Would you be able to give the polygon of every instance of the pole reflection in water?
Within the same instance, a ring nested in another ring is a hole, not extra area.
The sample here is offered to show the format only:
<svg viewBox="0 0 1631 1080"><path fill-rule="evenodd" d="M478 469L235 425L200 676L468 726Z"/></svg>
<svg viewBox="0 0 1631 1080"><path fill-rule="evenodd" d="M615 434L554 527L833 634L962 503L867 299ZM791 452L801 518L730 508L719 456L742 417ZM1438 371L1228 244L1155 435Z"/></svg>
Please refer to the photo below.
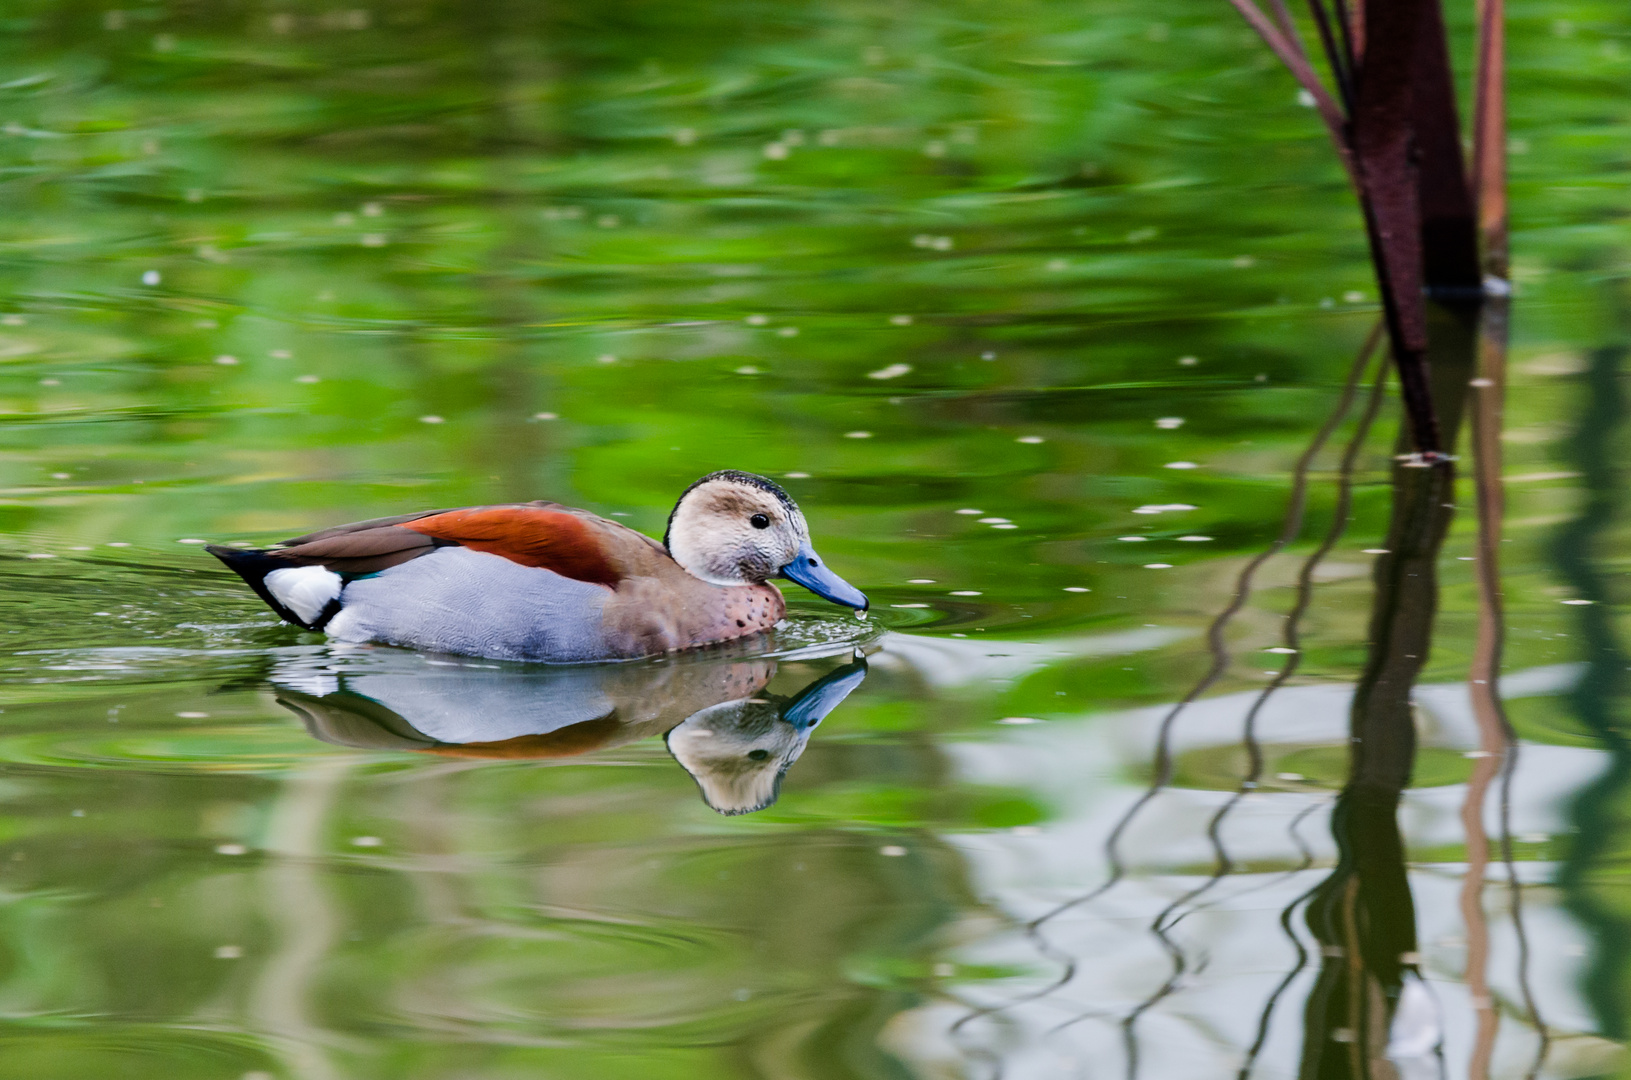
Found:
<svg viewBox="0 0 1631 1080"><path fill-rule="evenodd" d="M1604 768L1574 798L1569 815L1573 835L1558 877L1570 910L1590 928L1594 939L1593 959L1583 986L1602 1034L1618 1041L1629 1034L1626 1003L1631 994L1631 911L1626 906L1618 868L1625 865L1627 826L1626 797L1631 788L1631 728L1624 700L1631 661L1616 626L1610 584L1594 560L1606 533L1623 510L1624 477L1616 450L1622 445L1626 403L1622 380L1630 349L1619 343L1590 352L1579 428L1570 442L1570 465L1580 473L1587 497L1577 517L1562 529L1552 545L1557 562L1576 599L1590 601L1575 608L1586 671L1571 695L1572 712L1608 756ZM1631 312L1621 312L1622 325L1631 325Z"/></svg>
<svg viewBox="0 0 1631 1080"><path fill-rule="evenodd" d="M865 679L867 667L863 654L786 696L768 692L779 662L770 658L677 657L650 663L550 667L514 665L380 649L331 651L287 664L271 676L279 702L299 716L312 735L328 743L356 748L406 750L465 759L545 759L573 757L663 735L674 758L696 780L705 802L720 813L734 815L763 809L776 801L783 776L803 751L814 728Z"/></svg>
<svg viewBox="0 0 1631 1080"><path fill-rule="evenodd" d="M1321 947L1321 968L1305 1006L1301 1078L1427 1077L1441 1074L1442 1025L1436 1001L1420 973L1415 910L1397 818L1401 794L1410 783L1417 746L1411 694L1428 657L1438 598L1437 560L1454 511L1454 465L1423 468L1406 456L1393 469L1393 505L1385 548L1375 564L1368 658L1355 691L1350 718L1349 776L1332 813L1331 829L1339 851L1337 867L1308 900L1307 925ZM1465 313L1441 311L1433 338L1432 374L1446 445L1454 445L1477 340L1475 325Z"/></svg>

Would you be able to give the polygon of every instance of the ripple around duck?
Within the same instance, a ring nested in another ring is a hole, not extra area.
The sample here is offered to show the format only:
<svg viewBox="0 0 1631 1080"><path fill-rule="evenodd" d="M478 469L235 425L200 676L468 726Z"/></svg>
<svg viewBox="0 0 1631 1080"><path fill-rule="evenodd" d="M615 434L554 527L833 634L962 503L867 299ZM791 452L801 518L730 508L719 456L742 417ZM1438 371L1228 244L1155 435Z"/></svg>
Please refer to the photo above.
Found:
<svg viewBox="0 0 1631 1080"><path fill-rule="evenodd" d="M492 1026L518 1026L528 1039L579 1036L598 1031L621 1042L642 1030L672 1034L675 1027L697 1031L733 1028L740 1018L721 1014L740 1007L731 995L742 981L735 969L742 960L736 936L723 930L665 921L612 921L594 918L538 918L528 911L516 922L485 922L458 930L444 926L397 941L394 949L417 975L403 980L392 1019L421 1029L466 1031L474 1038L493 1038ZM637 987L622 985L630 971L641 972Z"/></svg>
<svg viewBox="0 0 1631 1080"><path fill-rule="evenodd" d="M0 762L54 768L97 769L139 769L146 773L177 774L265 773L285 771L305 763L315 754L333 752L304 738L299 730L268 725L238 726L218 725L206 728L156 730L108 734L92 731L28 731L0 734Z"/></svg>

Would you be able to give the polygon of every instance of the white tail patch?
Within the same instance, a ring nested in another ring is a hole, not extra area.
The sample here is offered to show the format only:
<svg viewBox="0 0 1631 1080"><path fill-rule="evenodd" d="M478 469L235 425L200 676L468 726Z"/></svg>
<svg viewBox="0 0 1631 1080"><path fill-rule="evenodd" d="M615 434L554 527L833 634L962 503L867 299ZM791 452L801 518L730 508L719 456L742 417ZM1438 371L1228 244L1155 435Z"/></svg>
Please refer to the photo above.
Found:
<svg viewBox="0 0 1631 1080"><path fill-rule="evenodd" d="M266 575L264 583L269 592L304 623L310 624L316 620L331 601L338 597L344 585L341 576L318 565L274 570Z"/></svg>

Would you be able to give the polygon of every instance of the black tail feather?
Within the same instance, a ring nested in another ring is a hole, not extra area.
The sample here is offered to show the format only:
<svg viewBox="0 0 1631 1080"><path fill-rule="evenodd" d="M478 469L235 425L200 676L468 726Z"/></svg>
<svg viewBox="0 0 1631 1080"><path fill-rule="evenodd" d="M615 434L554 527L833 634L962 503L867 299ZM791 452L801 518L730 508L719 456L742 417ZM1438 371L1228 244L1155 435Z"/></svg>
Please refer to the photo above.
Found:
<svg viewBox="0 0 1631 1080"><path fill-rule="evenodd" d="M209 544L205 550L216 557L243 579L265 603L285 621L308 630L320 630L338 610L338 603L332 603L318 617L314 623L306 622L279 601L265 585L265 577L274 570L291 568L289 560L280 558L273 552L257 549L242 549Z"/></svg>

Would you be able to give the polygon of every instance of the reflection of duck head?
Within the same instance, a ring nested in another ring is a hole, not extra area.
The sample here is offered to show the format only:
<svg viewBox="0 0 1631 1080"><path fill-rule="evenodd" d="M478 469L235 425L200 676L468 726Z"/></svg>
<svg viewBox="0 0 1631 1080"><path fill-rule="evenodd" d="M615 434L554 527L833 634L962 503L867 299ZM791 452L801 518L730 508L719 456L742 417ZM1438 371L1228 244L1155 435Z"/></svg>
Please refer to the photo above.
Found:
<svg viewBox="0 0 1631 1080"><path fill-rule="evenodd" d="M782 777L803 751L813 728L866 678L866 662L859 658L811 684L792 699L765 696L726 702L700 710L669 731L665 740L675 759L695 778L708 805L722 814L735 815L761 810L776 801Z"/></svg>
<svg viewBox="0 0 1631 1080"><path fill-rule="evenodd" d="M563 758L618 746L680 727L668 743L672 754L697 780L709 805L725 813L743 813L772 803L780 776L802 751L810 730L865 677L865 662L858 659L808 686L792 700L761 694L778 669L775 659L684 658L655 663L569 667L528 667L389 650L365 649L349 654L323 653L286 662L272 676L279 702L299 716L312 736L332 744L367 749L411 750L453 757L497 759Z"/></svg>

